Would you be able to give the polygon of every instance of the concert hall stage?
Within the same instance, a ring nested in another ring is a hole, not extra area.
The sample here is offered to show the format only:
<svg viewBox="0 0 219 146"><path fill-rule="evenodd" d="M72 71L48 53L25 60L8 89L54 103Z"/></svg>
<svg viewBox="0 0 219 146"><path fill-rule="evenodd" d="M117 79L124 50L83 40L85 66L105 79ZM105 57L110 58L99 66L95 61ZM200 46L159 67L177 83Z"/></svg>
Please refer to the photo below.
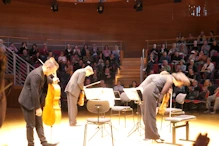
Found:
<svg viewBox="0 0 219 146"><path fill-rule="evenodd" d="M87 117L94 117L95 115L91 114L84 110L79 111L78 118L78 122L79 126L71 127L69 126L68 121L67 112L63 111L62 121L60 125L54 125L53 128L46 126L44 126L45 134L49 142L59 142L59 146L83 146L84 132L84 127ZM21 109L17 108L8 108L7 111L6 120L3 125L2 129L0 129L0 146L27 146L26 138L26 134L25 123L22 114ZM165 145L170 145L168 144L161 144L153 143L150 141L144 141L144 131L136 131L127 137L129 133L135 125L131 117L128 117L126 127L124 123L124 116L121 117L120 126L118 120L118 116L113 116L112 119L113 126L114 146L128 146ZM209 146L216 146L218 145L219 119L219 114L212 115L208 115L200 113L193 113L198 119L190 121L190 133L189 140L195 140L197 135L201 132L206 134L206 131L211 139ZM104 130L104 136L105 137L101 138L101 132L94 136L94 138L87 142L87 146L111 146L112 144L111 138ZM161 132L161 119L158 115L157 126L160 132L161 138L165 139L166 142L172 142L172 134L170 131L169 123L164 121ZM193 142L184 141L178 140L181 138L185 138L185 126L176 130L176 143L180 144L184 146L192 146ZM88 125L88 140L95 131L96 126ZM35 131L35 146L41 146L38 138ZM106 126L105 129L110 132L109 126ZM137 122L137 116L135 116L135 122ZM109 114L106 115L109 117ZM142 124L143 127L143 121Z"/></svg>

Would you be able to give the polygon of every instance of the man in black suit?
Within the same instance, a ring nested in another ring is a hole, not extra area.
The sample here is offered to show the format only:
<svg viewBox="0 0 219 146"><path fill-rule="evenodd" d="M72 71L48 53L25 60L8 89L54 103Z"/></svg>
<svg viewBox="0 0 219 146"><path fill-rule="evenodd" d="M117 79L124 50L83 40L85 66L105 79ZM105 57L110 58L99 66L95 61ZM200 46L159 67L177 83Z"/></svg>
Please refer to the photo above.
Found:
<svg viewBox="0 0 219 146"><path fill-rule="evenodd" d="M46 79L48 83L56 83L58 80L58 78L54 78L50 80L49 81L46 77L47 75L47 77L55 73L59 66L57 62L56 62L54 58L50 58L41 66L35 69L29 73L26 79L18 100L21 106L26 124L26 128L27 136L28 146L34 146L34 134L33 129L36 128L36 131L41 142L42 146L55 146L58 144L51 144L47 143L47 141L44 135L44 130L42 120L42 112L41 105L43 101L41 95L42 95L43 87L46 81Z"/></svg>

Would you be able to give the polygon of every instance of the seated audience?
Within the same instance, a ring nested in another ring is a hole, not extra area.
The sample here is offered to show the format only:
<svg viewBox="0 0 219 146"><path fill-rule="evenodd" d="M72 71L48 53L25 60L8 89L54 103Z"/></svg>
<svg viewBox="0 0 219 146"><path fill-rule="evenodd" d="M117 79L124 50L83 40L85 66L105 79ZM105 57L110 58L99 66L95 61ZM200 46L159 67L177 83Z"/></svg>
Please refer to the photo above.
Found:
<svg viewBox="0 0 219 146"><path fill-rule="evenodd" d="M211 112L211 114L215 114L217 109L219 108L219 86L214 92L214 94L208 97L206 102L206 106L207 110L203 113L210 113ZM212 113L211 111L211 107L212 102L214 102L213 109Z"/></svg>
<svg viewBox="0 0 219 146"><path fill-rule="evenodd" d="M206 39L203 43L202 47L201 48L201 52L202 50L204 54L208 56L209 56L210 49L210 45L209 47L208 43Z"/></svg>
<svg viewBox="0 0 219 146"><path fill-rule="evenodd" d="M16 47L13 42L11 42L8 48L9 50L15 53L18 53L18 49Z"/></svg>
<svg viewBox="0 0 219 146"><path fill-rule="evenodd" d="M72 55L73 55L73 51L71 46L69 45L71 44L67 44L67 49L66 47L64 55L68 58L66 59L70 60Z"/></svg>
<svg viewBox="0 0 219 146"><path fill-rule="evenodd" d="M163 60L163 64L161 66L161 71L166 71L170 73L171 72L171 68L170 65L169 65L167 60Z"/></svg>
<svg viewBox="0 0 219 146"><path fill-rule="evenodd" d="M216 53L219 53L219 47L216 40L214 40L210 48L210 57L215 56L219 55Z"/></svg>
<svg viewBox="0 0 219 146"><path fill-rule="evenodd" d="M132 84L129 85L130 89L131 87L136 88L137 86L137 82L136 81L132 81Z"/></svg>
<svg viewBox="0 0 219 146"><path fill-rule="evenodd" d="M208 78L206 79L210 79L212 77L215 67L213 63L211 62L211 58L208 58L207 61L203 66L200 73L202 78L204 79Z"/></svg>
<svg viewBox="0 0 219 146"><path fill-rule="evenodd" d="M163 60L167 60L169 64L171 61L171 60L169 56L168 57L167 52L163 52L163 55L160 57L159 62L159 63L163 63Z"/></svg>
<svg viewBox="0 0 219 146"><path fill-rule="evenodd" d="M27 50L28 53L28 50L26 42L22 42L22 44L20 45L22 45L20 49L19 50L18 54L21 55L23 54L23 50Z"/></svg>
<svg viewBox="0 0 219 146"><path fill-rule="evenodd" d="M206 39L206 35L205 37L204 31L201 31L199 37L198 35L198 39L197 39L200 44L202 44L204 40L205 42Z"/></svg>
<svg viewBox="0 0 219 146"><path fill-rule="evenodd" d="M124 92L123 89L125 87L122 86L120 81L117 81L117 83L113 88L114 91L117 91L121 93Z"/></svg>

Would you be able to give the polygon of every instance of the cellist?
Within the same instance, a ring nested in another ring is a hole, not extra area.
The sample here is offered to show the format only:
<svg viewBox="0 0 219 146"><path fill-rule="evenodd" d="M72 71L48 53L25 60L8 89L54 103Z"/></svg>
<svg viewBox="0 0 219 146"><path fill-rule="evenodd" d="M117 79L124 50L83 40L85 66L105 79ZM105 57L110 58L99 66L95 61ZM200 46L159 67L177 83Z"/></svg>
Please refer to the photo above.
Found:
<svg viewBox="0 0 219 146"><path fill-rule="evenodd" d="M26 132L28 144L28 146L34 146L34 128L35 128L42 145L43 146L55 146L58 144L52 144L48 143L45 136L44 135L44 130L42 120L42 111L41 104L42 102L41 97L43 89L43 87L46 81L49 83L56 83L60 80L57 78L53 78L51 81L47 79L47 77L55 73L59 67L58 63L56 62L54 58L50 58L42 65L30 72L26 78L24 85L21 92L18 100L21 106L22 111L24 116L24 119L26 123Z"/></svg>

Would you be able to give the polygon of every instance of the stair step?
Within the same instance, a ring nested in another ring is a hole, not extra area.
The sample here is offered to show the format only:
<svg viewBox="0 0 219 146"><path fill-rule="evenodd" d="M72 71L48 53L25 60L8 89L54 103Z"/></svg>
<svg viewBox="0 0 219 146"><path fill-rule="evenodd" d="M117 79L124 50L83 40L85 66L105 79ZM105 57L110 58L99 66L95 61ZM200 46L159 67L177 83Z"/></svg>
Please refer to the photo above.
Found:
<svg viewBox="0 0 219 146"><path fill-rule="evenodd" d="M140 65L141 63L142 62L137 62L129 61L125 61L127 62L123 62L122 65Z"/></svg>
<svg viewBox="0 0 219 146"><path fill-rule="evenodd" d="M120 80L121 81L123 85L127 87L128 86L133 82L131 81L135 81L139 82L140 80L140 73L141 59L139 58L123 58L120 72L119 73L116 77L116 80Z"/></svg>
<svg viewBox="0 0 219 146"><path fill-rule="evenodd" d="M120 70L131 70L132 69L136 70L140 70L140 66L132 65L128 65L130 66L126 65L126 66L122 65L121 67L122 69Z"/></svg>
<svg viewBox="0 0 219 146"><path fill-rule="evenodd" d="M129 76L133 75L137 75L140 76L140 73L138 72L120 72L120 75L131 75Z"/></svg>
<svg viewBox="0 0 219 146"><path fill-rule="evenodd" d="M140 61L142 59L138 58L123 58L123 61Z"/></svg>
<svg viewBox="0 0 219 146"><path fill-rule="evenodd" d="M117 78L129 78L136 77L140 78L140 74L124 74L122 75L118 75Z"/></svg>
<svg viewBox="0 0 219 146"><path fill-rule="evenodd" d="M138 85L140 81L139 77L133 77L131 78L118 78L119 81L123 84L125 88L129 88L129 85L134 81L138 82L137 83Z"/></svg>

